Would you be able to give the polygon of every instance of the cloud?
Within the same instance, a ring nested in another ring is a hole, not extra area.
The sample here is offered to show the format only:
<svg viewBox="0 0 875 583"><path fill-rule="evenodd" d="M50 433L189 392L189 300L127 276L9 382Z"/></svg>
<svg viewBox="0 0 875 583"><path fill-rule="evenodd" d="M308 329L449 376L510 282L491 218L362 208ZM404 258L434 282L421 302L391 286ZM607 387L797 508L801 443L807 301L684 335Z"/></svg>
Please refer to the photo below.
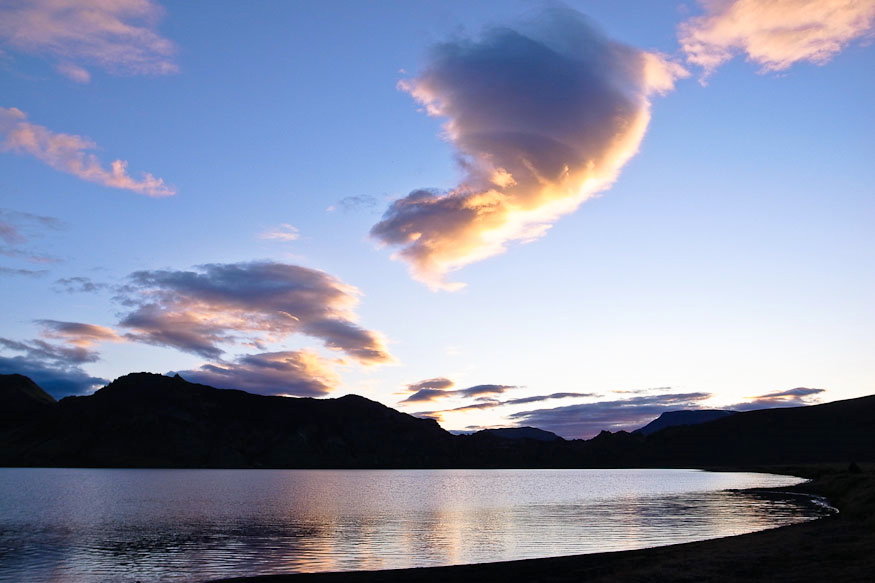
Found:
<svg viewBox="0 0 875 583"><path fill-rule="evenodd" d="M428 379L407 385L407 389L412 392L416 392L425 389L431 389L442 390L450 388L454 386L454 382L444 377L437 377L435 378Z"/></svg>
<svg viewBox="0 0 875 583"><path fill-rule="evenodd" d="M339 378L331 366L334 361L326 360L311 350L272 352L242 356L230 364L207 364L196 370L180 371L181 375L188 380L217 387L237 389L264 395L281 395L311 397L323 396L339 385Z"/></svg>
<svg viewBox="0 0 875 583"><path fill-rule="evenodd" d="M800 387L780 392L775 392L749 398L747 401L732 405L728 408L739 411L744 411L768 408L804 406L814 404L820 399L814 396L825 392L825 389L808 388Z"/></svg>
<svg viewBox="0 0 875 583"><path fill-rule="evenodd" d="M47 274L49 270L41 270L19 269L9 268L0 266L0 276L11 276L34 277L41 277Z"/></svg>
<svg viewBox="0 0 875 583"><path fill-rule="evenodd" d="M549 400L582 397L592 397L597 395L590 393L562 392L550 394L502 400L496 399L492 397L480 397L473 403L449 409L416 413L416 415L441 420L443 414L455 412L461 412L475 410L489 409L508 405L525 404ZM495 387L516 388L511 386L497 385L480 385L480 387Z"/></svg>
<svg viewBox="0 0 875 583"><path fill-rule="evenodd" d="M83 347L70 347L54 345L40 340L22 342L0 337L0 353L4 352L19 353L11 356L0 354L0 374L21 374L29 377L49 393L58 398L69 395L84 394L99 386L107 383L106 379L90 376L79 365L99 360L98 354Z"/></svg>
<svg viewBox="0 0 875 583"><path fill-rule="evenodd" d="M0 5L0 42L3 46L23 53L47 56L55 61L57 71L76 82L87 83L92 77L82 64L98 67L113 74L130 75L163 75L177 72L178 68L172 59L175 49L174 44L157 33L155 28L163 13L161 7L149 0L28 0L7 2Z"/></svg>
<svg viewBox="0 0 875 583"><path fill-rule="evenodd" d="M394 257L408 262L413 277L436 289L457 289L463 284L446 282L447 273L502 252L513 242L530 242L542 236L559 217L574 211L586 200L613 184L621 168L638 150L650 118L650 96L671 90L675 80L687 73L658 54L645 52L607 39L575 11L556 6L525 32L502 27L490 29L478 40L461 39L435 46L423 73L399 84L433 116L445 117L444 134L457 150L464 176L459 185L447 192L419 189L392 203L370 234L381 243L399 248Z"/></svg>
<svg viewBox="0 0 875 583"><path fill-rule="evenodd" d="M65 224L57 218L16 211L6 208L0 208L0 241L6 244L0 246L0 254L7 257L24 259L31 262L42 263L58 262L56 258L20 248L32 239L41 235L47 230L58 230L63 228ZM23 272L32 270L6 270L11 271ZM34 273L45 273L45 271L33 272Z"/></svg>
<svg viewBox="0 0 875 583"><path fill-rule="evenodd" d="M370 210L377 206L377 200L375 197L368 195L356 195L354 196L349 196L342 199L335 204L328 207L325 211L333 212L339 209L345 212L351 212L361 210Z"/></svg>
<svg viewBox="0 0 875 583"><path fill-rule="evenodd" d="M19 259L35 263L57 263L61 261L60 259L52 256L34 252L13 247L0 245L0 255L12 258Z"/></svg>
<svg viewBox="0 0 875 583"><path fill-rule="evenodd" d="M244 344L261 348L265 343L281 341L293 334L303 334L319 339L328 349L337 350L364 365L386 363L392 360L381 334L357 326L354 310L358 302L359 293L357 289L322 271L278 262L227 263L198 266L195 271L142 271L133 273L118 299L133 309L122 318L121 325L131 330L129 338L138 341L175 348L214 360L221 358L224 344Z"/></svg>
<svg viewBox="0 0 875 583"><path fill-rule="evenodd" d="M34 231L39 232L46 229L57 230L64 228L64 223L57 218L12 210L7 208L0 208L0 239L9 244L17 244L26 242L33 237Z"/></svg>
<svg viewBox="0 0 875 583"><path fill-rule="evenodd" d="M821 65L829 61L851 41L871 34L875 20L875 3L870 0L700 0L706 14L684 21L679 27L679 39L688 61L704 69L706 76L739 53L745 54L748 60L760 65L763 72L784 70L801 60Z"/></svg>
<svg viewBox="0 0 875 583"><path fill-rule="evenodd" d="M265 231L259 234L260 239L281 241L286 242L294 241L300 239L300 234L298 229L292 225L287 223L283 223L277 227Z"/></svg>
<svg viewBox="0 0 875 583"><path fill-rule="evenodd" d="M101 342L123 342L124 338L110 328L98 325L44 319L35 321L43 327L43 337L53 339L62 340L71 345L86 348Z"/></svg>
<svg viewBox="0 0 875 583"><path fill-rule="evenodd" d="M42 340L18 341L0 337L0 348L23 353L27 357L37 361L50 362L56 364L81 364L99 361L99 354L82 346L62 346L51 344Z"/></svg>
<svg viewBox="0 0 875 583"><path fill-rule="evenodd" d="M454 391L447 391L455 385L452 380L442 377L436 377L407 385L407 390L413 393L399 403L412 402L428 402L453 395Z"/></svg>
<svg viewBox="0 0 875 583"><path fill-rule="evenodd" d="M45 127L28 122L26 114L17 108L0 108L0 138L4 138L0 145L0 151L9 151L21 154L29 154L55 169L75 176L83 180L100 184L107 187L123 189L154 197L167 196L175 194L175 190L151 174L145 172L139 180L127 175L127 161L117 160L111 162L109 169L105 168L97 157L88 151L98 147L92 141L77 135L55 133Z"/></svg>
<svg viewBox="0 0 875 583"><path fill-rule="evenodd" d="M467 397L479 397L483 395L489 395L500 394L510 389L517 388L516 386L512 385L486 384L482 384L455 391L456 395Z"/></svg>
<svg viewBox="0 0 875 583"><path fill-rule="evenodd" d="M572 405L548 409L539 409L514 413L508 416L520 425L529 425L550 431L567 438L585 438L593 436L603 430L630 430L646 424L665 411L689 408L701 408L699 403L712 397L711 393L696 392L688 393L639 396L623 400L607 401Z"/></svg>
<svg viewBox="0 0 875 583"><path fill-rule="evenodd" d="M461 389L449 390L456 384L449 379L442 377L428 379L407 385L407 391L413 393L399 403L416 402L430 402L453 396L468 397L479 397L483 395L489 395L500 394L510 389L517 388L513 385L483 384Z"/></svg>
<svg viewBox="0 0 875 583"><path fill-rule="evenodd" d="M54 288L56 291L60 291L68 293L94 293L109 287L107 284L95 282L88 277L75 276L77 277L62 278L55 281Z"/></svg>

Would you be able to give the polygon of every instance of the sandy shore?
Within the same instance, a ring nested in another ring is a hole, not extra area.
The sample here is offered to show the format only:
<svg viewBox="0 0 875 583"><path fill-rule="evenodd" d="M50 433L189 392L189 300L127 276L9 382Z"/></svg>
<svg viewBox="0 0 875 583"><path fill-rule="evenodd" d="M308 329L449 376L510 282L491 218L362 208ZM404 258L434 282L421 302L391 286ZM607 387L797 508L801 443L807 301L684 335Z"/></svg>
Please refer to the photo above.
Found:
<svg viewBox="0 0 875 583"><path fill-rule="evenodd" d="M841 511L838 515L806 523L733 537L639 550L456 566L373 571L279 575L225 579L223 583L304 583L312 581L319 583L490 581L562 582L581 581L605 582L614 581L650 582L657 581L775 581L779 582L814 581L842 582L847 581L871 581L875 575L875 473L870 469L860 474L821 467L798 467L794 468L755 468L759 470L796 475L815 479L790 490L824 496Z"/></svg>

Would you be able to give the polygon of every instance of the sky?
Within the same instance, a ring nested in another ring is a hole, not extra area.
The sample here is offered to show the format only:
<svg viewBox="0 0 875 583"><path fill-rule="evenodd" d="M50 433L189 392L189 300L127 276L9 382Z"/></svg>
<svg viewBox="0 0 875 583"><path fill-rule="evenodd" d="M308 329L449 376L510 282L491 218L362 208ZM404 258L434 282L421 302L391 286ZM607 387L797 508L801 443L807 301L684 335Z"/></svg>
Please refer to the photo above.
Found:
<svg viewBox="0 0 875 583"><path fill-rule="evenodd" d="M0 0L0 373L27 374L56 397L89 393L128 372L180 373L187 380L264 394L328 398L357 393L411 414L434 418L451 431L530 424L571 438L642 426L664 411L688 408L748 409L827 402L875 393L875 146L875 0L501 1L156 2L149 0Z"/></svg>

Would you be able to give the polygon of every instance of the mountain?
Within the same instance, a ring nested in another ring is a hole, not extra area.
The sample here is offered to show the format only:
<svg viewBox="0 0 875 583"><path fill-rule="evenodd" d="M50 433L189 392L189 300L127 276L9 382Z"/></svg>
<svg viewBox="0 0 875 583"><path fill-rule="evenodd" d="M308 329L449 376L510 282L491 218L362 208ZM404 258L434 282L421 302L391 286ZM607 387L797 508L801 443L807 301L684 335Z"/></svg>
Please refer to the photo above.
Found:
<svg viewBox="0 0 875 583"><path fill-rule="evenodd" d="M44 412L56 405L56 400L42 389L28 377L17 374L0 374L0 426Z"/></svg>
<svg viewBox="0 0 875 583"><path fill-rule="evenodd" d="M423 467L446 462L452 446L452 437L433 420L419 419L353 394L336 399L293 398L262 396L235 390L224 390L187 382L183 378L144 373L123 376L90 396L64 398L37 417L28 419L0 435L0 465L127 467Z"/></svg>
<svg viewBox="0 0 875 583"><path fill-rule="evenodd" d="M360 396L350 395L335 399L294 398L257 395L187 382L183 378L137 372L121 377L92 395L65 398L57 402L28 379L19 375L0 375L0 466L245 468L564 468L740 466L826 462L875 461L875 396L805 407L739 412L707 422L664 427L649 434L604 431L590 440L566 440L538 428L509 428L481 431L468 435L450 435L433 420L416 418Z"/></svg>
<svg viewBox="0 0 875 583"><path fill-rule="evenodd" d="M549 442L564 439L554 433L544 430L532 427L511 427L509 428L502 428L486 429L478 431L473 435L492 436L511 440L528 439Z"/></svg>
<svg viewBox="0 0 875 583"><path fill-rule="evenodd" d="M875 395L817 405L787 408L764 409L738 413L703 424L669 427L647 436L647 457L645 463L654 465L667 464L678 466L776 464L787 464L825 462L875 461Z"/></svg>
<svg viewBox="0 0 875 583"><path fill-rule="evenodd" d="M649 435L667 427L687 425L694 425L711 421L731 415L736 413L736 411L724 410L677 410L679 411L664 412L657 418L646 425L634 431L633 433L640 433L644 435Z"/></svg>

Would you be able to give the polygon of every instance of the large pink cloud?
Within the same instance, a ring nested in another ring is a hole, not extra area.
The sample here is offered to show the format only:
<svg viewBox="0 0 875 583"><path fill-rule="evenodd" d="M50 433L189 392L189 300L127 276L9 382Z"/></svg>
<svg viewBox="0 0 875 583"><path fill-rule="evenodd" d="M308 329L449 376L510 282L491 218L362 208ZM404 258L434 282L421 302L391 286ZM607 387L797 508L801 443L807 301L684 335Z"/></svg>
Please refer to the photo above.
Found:
<svg viewBox="0 0 875 583"><path fill-rule="evenodd" d="M461 284L446 281L447 274L468 264L504 251L511 242L527 242L542 236L559 217L575 210L581 203L613 184L624 164L638 151L650 118L650 96L671 90L675 80L686 72L661 56L608 40L577 13L567 8L553 7L535 24L525 29L493 28L476 40L464 39L437 45L422 73L400 85L432 115L445 118L445 135L458 151L465 178L448 192L420 189L394 202L370 232L378 241L398 248L396 257L407 262L414 277L434 288L457 289Z"/></svg>
<svg viewBox="0 0 875 583"><path fill-rule="evenodd" d="M0 108L0 150L33 156L54 169L73 175L81 179L113 188L123 189L150 196L166 196L175 194L175 190L162 180L146 172L138 179L131 177L127 172L127 162L119 159L112 161L107 169L91 151L97 147L94 142L81 136L54 132L45 127L29 122L25 113L16 108Z"/></svg>
<svg viewBox="0 0 875 583"><path fill-rule="evenodd" d="M680 41L690 63L700 66L709 74L737 54L743 54L751 61L760 65L763 71L781 71L800 61L822 64L828 62L851 41L871 34L875 23L875 3L871 0L700 0L706 14L685 21L679 28Z"/></svg>
<svg viewBox="0 0 875 583"><path fill-rule="evenodd" d="M177 72L178 68L172 58L175 51L174 44L157 33L155 28L163 13L161 7L149 0L10 0L0 4L0 44L18 52L47 56L54 61L59 72L74 81L84 83L90 81L92 75L85 67L94 66L115 74L142 74L159 75Z"/></svg>

